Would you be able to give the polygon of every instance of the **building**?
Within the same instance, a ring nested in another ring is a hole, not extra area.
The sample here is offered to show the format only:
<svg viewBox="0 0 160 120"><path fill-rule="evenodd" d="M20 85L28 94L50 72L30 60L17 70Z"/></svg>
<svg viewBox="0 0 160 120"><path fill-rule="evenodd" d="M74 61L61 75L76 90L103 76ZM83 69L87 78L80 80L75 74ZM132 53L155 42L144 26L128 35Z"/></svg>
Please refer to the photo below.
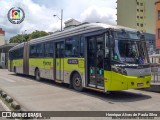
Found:
<svg viewBox="0 0 160 120"><path fill-rule="evenodd" d="M63 29L66 29L74 27L81 24L82 23L74 19L69 19L69 20L64 22L65 24L65 28Z"/></svg>
<svg viewBox="0 0 160 120"><path fill-rule="evenodd" d="M9 44L1 45L0 48L0 68L7 68L8 66L8 53L9 49L10 49L19 43L7 43Z"/></svg>
<svg viewBox="0 0 160 120"><path fill-rule="evenodd" d="M154 54L149 56L150 62L151 63L158 63L159 65L160 61L160 54Z"/></svg>
<svg viewBox="0 0 160 120"><path fill-rule="evenodd" d="M160 53L160 0L157 0L155 3L155 9L156 17L155 15L156 23L156 30L155 28L156 32L156 48L158 49L158 53Z"/></svg>
<svg viewBox="0 0 160 120"><path fill-rule="evenodd" d="M0 45L4 45L5 43L5 38L4 40L5 33L6 32L1 29L3 28L0 28Z"/></svg>
<svg viewBox="0 0 160 120"><path fill-rule="evenodd" d="M156 46L155 48L156 44L155 38L156 38L155 34L148 33L144 33L145 38L146 42L146 46L148 51L148 54L151 55L156 53Z"/></svg>
<svg viewBox="0 0 160 120"><path fill-rule="evenodd" d="M155 20L154 7L154 3L157 1L155 0L117 0L117 24L119 25L128 27L136 29L142 32L145 32L155 34Z"/></svg>

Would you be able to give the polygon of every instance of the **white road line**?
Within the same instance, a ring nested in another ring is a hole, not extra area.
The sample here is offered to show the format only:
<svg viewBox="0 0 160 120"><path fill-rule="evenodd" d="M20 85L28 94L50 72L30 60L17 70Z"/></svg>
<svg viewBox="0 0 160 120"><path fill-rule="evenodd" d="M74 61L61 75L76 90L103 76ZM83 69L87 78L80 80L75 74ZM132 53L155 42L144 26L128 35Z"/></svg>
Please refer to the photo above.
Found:
<svg viewBox="0 0 160 120"><path fill-rule="evenodd" d="M9 82L16 82L16 81L6 78L0 76L0 79L3 79Z"/></svg>
<svg viewBox="0 0 160 120"><path fill-rule="evenodd" d="M5 110L7 111L11 111L3 102L0 98L0 103Z"/></svg>

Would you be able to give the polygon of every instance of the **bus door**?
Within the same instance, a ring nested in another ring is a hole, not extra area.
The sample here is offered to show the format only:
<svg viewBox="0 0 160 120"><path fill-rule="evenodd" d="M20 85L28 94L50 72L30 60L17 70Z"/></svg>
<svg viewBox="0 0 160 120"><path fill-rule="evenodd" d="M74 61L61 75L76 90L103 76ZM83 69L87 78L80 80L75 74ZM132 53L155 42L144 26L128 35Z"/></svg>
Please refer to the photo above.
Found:
<svg viewBox="0 0 160 120"><path fill-rule="evenodd" d="M13 60L10 60L10 70L12 73L13 69Z"/></svg>
<svg viewBox="0 0 160 120"><path fill-rule="evenodd" d="M8 57L9 61L9 65L8 63L9 71L11 71L12 73L13 69L13 57L10 51L9 54L9 59Z"/></svg>
<svg viewBox="0 0 160 120"><path fill-rule="evenodd" d="M10 59L10 63L8 64L10 64L9 68L10 70L9 71L13 72L13 61L14 60Z"/></svg>
<svg viewBox="0 0 160 120"><path fill-rule="evenodd" d="M29 75L29 47L28 43L24 43L23 56L23 74Z"/></svg>
<svg viewBox="0 0 160 120"><path fill-rule="evenodd" d="M64 41L60 42L56 42L55 45L55 53L56 51L55 59L55 63L54 61L55 65L55 79L58 80L64 80Z"/></svg>
<svg viewBox="0 0 160 120"><path fill-rule="evenodd" d="M104 89L104 46L105 44L104 39L104 35L99 35L101 36L97 36L87 37L87 67L88 67L87 69L88 73L87 71L88 80L87 82L88 86L94 87L96 88L100 88Z"/></svg>

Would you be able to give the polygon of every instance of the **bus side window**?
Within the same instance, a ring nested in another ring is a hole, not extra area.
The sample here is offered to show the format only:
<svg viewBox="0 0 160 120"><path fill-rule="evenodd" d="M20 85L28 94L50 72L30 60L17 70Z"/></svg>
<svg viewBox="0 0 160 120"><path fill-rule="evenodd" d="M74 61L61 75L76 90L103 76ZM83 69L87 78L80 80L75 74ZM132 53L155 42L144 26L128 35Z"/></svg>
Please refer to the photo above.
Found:
<svg viewBox="0 0 160 120"><path fill-rule="evenodd" d="M11 53L13 57L12 59L22 59L23 57L23 48L20 48L16 50Z"/></svg>
<svg viewBox="0 0 160 120"><path fill-rule="evenodd" d="M45 42L44 51L44 57L53 57L53 42L47 42L46 44Z"/></svg>
<svg viewBox="0 0 160 120"><path fill-rule="evenodd" d="M19 52L18 51L19 55L19 59L22 59L23 57L23 50L25 49L21 48L18 50Z"/></svg>
<svg viewBox="0 0 160 120"><path fill-rule="evenodd" d="M43 43L39 44L37 46L37 52L36 57L42 58L43 57L43 53L44 49Z"/></svg>
<svg viewBox="0 0 160 120"><path fill-rule="evenodd" d="M79 57L79 37L77 36L75 37L73 37L66 40L65 49L65 57Z"/></svg>
<svg viewBox="0 0 160 120"><path fill-rule="evenodd" d="M52 57L54 56L54 53L53 42L49 42L50 46L49 52L49 56Z"/></svg>
<svg viewBox="0 0 160 120"><path fill-rule="evenodd" d="M30 48L30 58L32 58L36 57L36 45L31 45Z"/></svg>
<svg viewBox="0 0 160 120"><path fill-rule="evenodd" d="M80 42L80 57L84 57L84 39L85 38L81 37Z"/></svg>
<svg viewBox="0 0 160 120"><path fill-rule="evenodd" d="M48 42L44 44L44 57L49 57L49 52L48 54L49 50L49 43Z"/></svg>

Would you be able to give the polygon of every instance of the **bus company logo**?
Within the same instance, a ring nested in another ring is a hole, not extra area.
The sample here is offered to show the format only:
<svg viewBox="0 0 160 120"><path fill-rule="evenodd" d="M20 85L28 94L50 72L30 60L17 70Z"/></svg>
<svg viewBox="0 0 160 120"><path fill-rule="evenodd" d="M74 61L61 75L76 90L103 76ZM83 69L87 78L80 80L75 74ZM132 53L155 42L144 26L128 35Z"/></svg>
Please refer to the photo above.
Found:
<svg viewBox="0 0 160 120"><path fill-rule="evenodd" d="M23 10L24 9L22 9L19 7L15 7L11 8L8 12L8 20L13 24L21 24L19 23L23 22L24 18L25 18L25 14Z"/></svg>

